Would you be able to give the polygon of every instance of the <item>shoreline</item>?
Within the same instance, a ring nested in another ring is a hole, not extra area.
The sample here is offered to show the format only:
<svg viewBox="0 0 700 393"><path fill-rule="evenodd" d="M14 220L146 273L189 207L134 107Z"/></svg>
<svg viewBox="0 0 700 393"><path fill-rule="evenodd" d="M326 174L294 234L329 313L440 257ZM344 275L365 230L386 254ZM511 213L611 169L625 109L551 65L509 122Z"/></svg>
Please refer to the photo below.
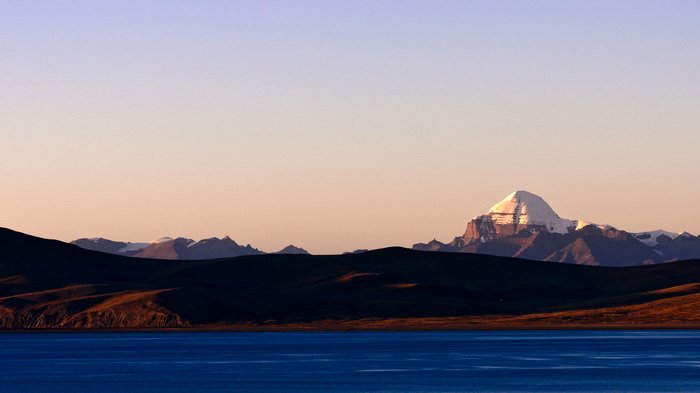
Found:
<svg viewBox="0 0 700 393"><path fill-rule="evenodd" d="M24 328L0 329L0 334L28 333L135 333L220 333L237 332L264 333L280 332L299 333L368 332L443 332L476 331L526 331L591 330L603 331L626 330L700 330L700 323L651 324L620 323L606 324L602 323L588 324L505 323L493 323L458 321L442 321L434 320L426 321L404 320L354 320L334 322L325 321L301 323L267 324L244 323L240 324L185 327L169 327L159 328L151 327L137 328L133 327L117 328Z"/></svg>

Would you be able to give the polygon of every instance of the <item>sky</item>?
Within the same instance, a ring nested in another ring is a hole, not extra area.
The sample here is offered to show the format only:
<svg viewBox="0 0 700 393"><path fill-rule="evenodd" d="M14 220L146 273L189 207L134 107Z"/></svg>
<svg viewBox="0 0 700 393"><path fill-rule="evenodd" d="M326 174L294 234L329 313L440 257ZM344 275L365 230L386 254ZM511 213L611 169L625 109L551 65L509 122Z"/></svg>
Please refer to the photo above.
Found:
<svg viewBox="0 0 700 393"><path fill-rule="evenodd" d="M700 234L700 172L697 158L700 151L700 2L694 1L99 1L0 1L0 226L66 242L83 236L145 242L168 235L201 238L224 235L270 252L292 243L319 254L437 240L448 241L464 232L466 222L517 189L527 190L542 196L562 217L612 225L631 231L663 229Z"/></svg>

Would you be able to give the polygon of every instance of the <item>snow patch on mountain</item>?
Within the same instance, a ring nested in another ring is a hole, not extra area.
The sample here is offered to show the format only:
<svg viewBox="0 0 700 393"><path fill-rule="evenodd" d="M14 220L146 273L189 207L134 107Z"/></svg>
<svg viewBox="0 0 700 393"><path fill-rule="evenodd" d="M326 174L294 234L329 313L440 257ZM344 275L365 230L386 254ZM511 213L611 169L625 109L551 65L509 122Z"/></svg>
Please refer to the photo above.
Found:
<svg viewBox="0 0 700 393"><path fill-rule="evenodd" d="M654 247L659 244L659 238L663 236L668 237L671 241L682 234L667 231L659 229L659 230L650 231L646 232L633 233L632 235L639 241L650 247Z"/></svg>

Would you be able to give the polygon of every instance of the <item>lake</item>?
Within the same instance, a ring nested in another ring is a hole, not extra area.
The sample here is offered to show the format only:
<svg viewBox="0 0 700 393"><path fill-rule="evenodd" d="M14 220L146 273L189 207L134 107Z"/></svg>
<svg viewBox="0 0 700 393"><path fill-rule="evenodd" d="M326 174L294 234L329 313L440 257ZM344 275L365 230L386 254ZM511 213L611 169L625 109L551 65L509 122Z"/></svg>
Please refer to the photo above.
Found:
<svg viewBox="0 0 700 393"><path fill-rule="evenodd" d="M142 333L62 333L0 334L0 392L220 392L250 391L261 392L484 392L700 392L700 331L467 331L463 332L344 332L322 333L215 333L192 332Z"/></svg>

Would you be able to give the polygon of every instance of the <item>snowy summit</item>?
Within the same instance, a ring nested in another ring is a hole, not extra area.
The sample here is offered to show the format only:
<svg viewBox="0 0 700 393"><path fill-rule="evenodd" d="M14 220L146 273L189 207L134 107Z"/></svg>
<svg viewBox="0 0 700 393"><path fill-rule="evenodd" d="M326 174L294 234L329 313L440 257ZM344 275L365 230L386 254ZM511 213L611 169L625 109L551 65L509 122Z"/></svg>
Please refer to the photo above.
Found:
<svg viewBox="0 0 700 393"><path fill-rule="evenodd" d="M547 231L555 233L568 233L571 226L577 227L577 221L574 221L560 218L550 206L540 197L532 193L520 190L509 195L491 208L487 214L495 224L508 225L535 225L545 227Z"/></svg>

